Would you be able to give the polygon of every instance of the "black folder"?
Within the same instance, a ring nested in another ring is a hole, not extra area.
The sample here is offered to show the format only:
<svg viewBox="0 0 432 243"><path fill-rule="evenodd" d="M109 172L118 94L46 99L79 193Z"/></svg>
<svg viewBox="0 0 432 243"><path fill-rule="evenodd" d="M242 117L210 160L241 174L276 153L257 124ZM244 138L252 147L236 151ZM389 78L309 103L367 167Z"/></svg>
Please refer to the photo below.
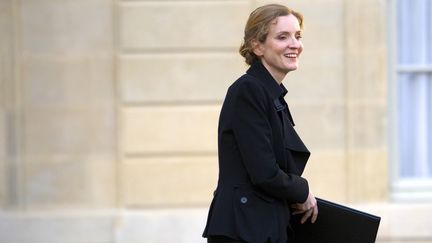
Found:
<svg viewBox="0 0 432 243"><path fill-rule="evenodd" d="M318 198L316 197L318 206L318 218L314 224L311 223L309 218L304 224L299 223L302 215L296 215L292 217L292 227L294 231L294 242L297 243L374 243L375 241L380 221L380 217L351 208Z"/></svg>

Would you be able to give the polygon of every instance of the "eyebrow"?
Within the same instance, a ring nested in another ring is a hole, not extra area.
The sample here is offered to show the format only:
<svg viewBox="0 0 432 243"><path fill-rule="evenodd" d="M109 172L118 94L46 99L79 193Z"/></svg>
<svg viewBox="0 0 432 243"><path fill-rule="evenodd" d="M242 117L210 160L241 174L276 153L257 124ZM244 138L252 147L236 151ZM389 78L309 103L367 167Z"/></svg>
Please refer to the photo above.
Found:
<svg viewBox="0 0 432 243"><path fill-rule="evenodd" d="M284 34L290 34L290 32L288 31L281 31L276 33L277 35ZM303 30L299 30L294 32L296 33L294 34L300 33L301 35L302 31Z"/></svg>

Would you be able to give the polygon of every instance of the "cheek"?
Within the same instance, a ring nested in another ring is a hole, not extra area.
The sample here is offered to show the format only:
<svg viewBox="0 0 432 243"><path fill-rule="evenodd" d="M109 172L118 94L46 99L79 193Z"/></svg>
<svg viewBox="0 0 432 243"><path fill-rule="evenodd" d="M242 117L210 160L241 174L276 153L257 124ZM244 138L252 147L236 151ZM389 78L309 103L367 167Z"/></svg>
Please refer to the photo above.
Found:
<svg viewBox="0 0 432 243"><path fill-rule="evenodd" d="M300 41L300 45L298 51L299 51L299 55L303 50L303 45Z"/></svg>

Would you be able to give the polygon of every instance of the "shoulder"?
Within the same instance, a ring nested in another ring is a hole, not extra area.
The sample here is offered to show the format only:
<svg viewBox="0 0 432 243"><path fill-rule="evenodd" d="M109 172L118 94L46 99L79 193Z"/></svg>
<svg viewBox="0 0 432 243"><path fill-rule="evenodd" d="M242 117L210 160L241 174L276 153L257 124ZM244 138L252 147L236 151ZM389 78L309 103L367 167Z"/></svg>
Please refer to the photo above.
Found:
<svg viewBox="0 0 432 243"><path fill-rule="evenodd" d="M224 106L232 107L236 112L244 112L246 107L253 107L253 110L258 111L264 112L268 110L272 103L270 94L260 80L255 77L248 74L245 74L235 81L229 88L224 101Z"/></svg>
<svg viewBox="0 0 432 243"><path fill-rule="evenodd" d="M238 79L229 87L228 92L229 93L242 96L244 95L249 96L266 96L266 90L264 86L260 80L253 76L249 74L244 74Z"/></svg>

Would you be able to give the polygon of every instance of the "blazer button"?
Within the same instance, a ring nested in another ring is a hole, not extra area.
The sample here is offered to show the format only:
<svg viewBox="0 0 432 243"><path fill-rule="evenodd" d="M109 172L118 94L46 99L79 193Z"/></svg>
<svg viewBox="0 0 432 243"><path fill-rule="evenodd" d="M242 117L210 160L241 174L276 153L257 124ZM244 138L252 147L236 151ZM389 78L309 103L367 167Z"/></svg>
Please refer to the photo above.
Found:
<svg viewBox="0 0 432 243"><path fill-rule="evenodd" d="M246 204L248 200L247 197L241 197L240 200L241 203Z"/></svg>

